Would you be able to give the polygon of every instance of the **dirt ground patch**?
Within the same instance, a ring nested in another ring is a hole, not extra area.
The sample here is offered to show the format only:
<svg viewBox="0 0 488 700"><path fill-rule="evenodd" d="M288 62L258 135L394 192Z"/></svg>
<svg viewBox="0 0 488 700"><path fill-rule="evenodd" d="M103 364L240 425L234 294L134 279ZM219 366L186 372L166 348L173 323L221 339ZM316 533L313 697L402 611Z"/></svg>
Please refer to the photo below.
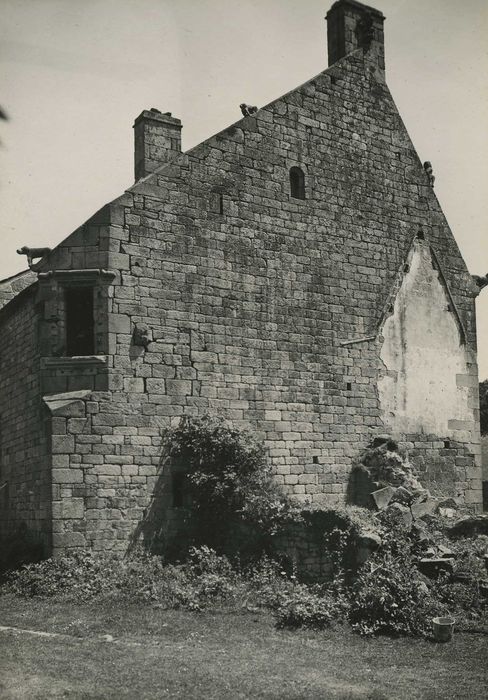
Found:
<svg viewBox="0 0 488 700"><path fill-rule="evenodd" d="M276 630L269 615L231 612L193 613L138 605L53 603L45 600L23 600L10 595L0 598L0 625L7 629L0 630L0 696L6 700L56 698L256 698L368 698L372 700L407 698L411 699L478 698L482 696L488 679L486 667L488 636L459 633L451 644L441 645L422 640L381 638L365 640L345 629L337 629L321 633L301 631L291 632ZM49 637L35 632L49 632Z"/></svg>

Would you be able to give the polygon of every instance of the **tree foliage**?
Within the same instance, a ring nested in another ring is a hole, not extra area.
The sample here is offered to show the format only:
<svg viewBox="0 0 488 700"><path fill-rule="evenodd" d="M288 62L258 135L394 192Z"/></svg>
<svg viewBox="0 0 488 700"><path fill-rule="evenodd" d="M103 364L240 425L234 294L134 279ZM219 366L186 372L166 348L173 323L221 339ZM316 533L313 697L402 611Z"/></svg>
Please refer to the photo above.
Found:
<svg viewBox="0 0 488 700"><path fill-rule="evenodd" d="M244 549L256 551L266 549L265 540L275 532L282 517L289 507L288 501L275 482L262 445L249 433L230 426L221 418L204 417L200 418L186 418L176 427L166 431L165 440L170 461L175 468L185 470L191 503L190 516L193 520L194 545L214 547L218 552L243 553Z"/></svg>

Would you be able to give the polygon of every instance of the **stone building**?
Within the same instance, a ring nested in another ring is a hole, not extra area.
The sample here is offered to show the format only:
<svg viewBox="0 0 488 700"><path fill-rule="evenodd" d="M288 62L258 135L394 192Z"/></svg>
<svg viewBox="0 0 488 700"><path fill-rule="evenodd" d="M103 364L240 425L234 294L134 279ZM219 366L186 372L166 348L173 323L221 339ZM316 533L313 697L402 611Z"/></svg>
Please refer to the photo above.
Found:
<svg viewBox="0 0 488 700"><path fill-rule="evenodd" d="M29 272L0 284L1 407L0 537L8 540L19 527L39 538L51 553L79 547L124 550L138 534L158 492L162 527L170 531L179 516L178 481L162 463L162 429L188 415L215 414L255 431L264 441L279 484L299 501L328 506L344 503L350 495L351 467L363 448L378 434L391 434L408 450L425 486L478 510L482 499L474 300L479 288L467 269L435 195L431 166L421 164L385 82L383 14L352 0L338 0L327 14L329 68L187 152L181 152L181 122L169 113L143 111L134 123L136 182L51 251L33 251Z"/></svg>

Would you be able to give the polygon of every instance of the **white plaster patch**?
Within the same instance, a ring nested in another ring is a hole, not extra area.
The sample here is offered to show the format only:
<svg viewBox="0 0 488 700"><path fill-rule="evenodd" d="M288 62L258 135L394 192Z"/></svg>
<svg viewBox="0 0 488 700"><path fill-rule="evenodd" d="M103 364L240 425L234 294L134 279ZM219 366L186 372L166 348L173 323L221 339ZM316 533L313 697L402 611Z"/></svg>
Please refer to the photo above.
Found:
<svg viewBox="0 0 488 700"><path fill-rule="evenodd" d="M423 433L441 436L459 435L459 430L469 431L474 419L473 412L469 405L469 386L458 386L457 375L469 374L467 363L469 359L465 346L461 342L461 335L454 310L448 311L450 301L438 272L433 266L432 256L428 245L422 241L416 240L409 256L409 271L405 274L394 304L393 313L386 319L382 331L384 341L380 356L384 366L384 373L378 383L379 398L385 425L393 434L406 433ZM456 426L449 425L449 421L457 421Z"/></svg>

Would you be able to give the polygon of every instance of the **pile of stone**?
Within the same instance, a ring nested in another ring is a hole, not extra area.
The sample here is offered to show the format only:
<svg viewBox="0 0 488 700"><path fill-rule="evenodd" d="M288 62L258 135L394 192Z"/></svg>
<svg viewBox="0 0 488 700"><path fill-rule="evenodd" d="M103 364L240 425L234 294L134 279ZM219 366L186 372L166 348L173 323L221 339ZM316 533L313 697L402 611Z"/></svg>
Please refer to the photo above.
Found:
<svg viewBox="0 0 488 700"><path fill-rule="evenodd" d="M454 551L446 544L461 537L474 540L484 538L485 564L488 572L488 516L463 513L453 498L434 497L421 484L407 455L400 451L397 443L388 436L382 436L375 439L371 446L365 451L357 467L356 484L360 504L376 511L380 521L391 520L410 533L418 545L417 567L428 578L436 578L442 572L448 573L453 581L465 581L463 577L470 576L456 570ZM358 564L362 564L381 544L380 531L364 531L358 539ZM479 591L488 596L488 586L482 583Z"/></svg>
<svg viewBox="0 0 488 700"><path fill-rule="evenodd" d="M369 495L369 506L386 515L399 526L412 532L423 549L424 556L419 558L418 567L428 577L436 576L442 571L453 572L453 553L448 547L436 544L429 528L429 521L438 515L448 518L455 517L457 513L457 505L452 498L435 498L422 485L418 479L407 455L401 453L396 442L387 436L377 438L362 456L360 468L367 474L371 489Z"/></svg>

